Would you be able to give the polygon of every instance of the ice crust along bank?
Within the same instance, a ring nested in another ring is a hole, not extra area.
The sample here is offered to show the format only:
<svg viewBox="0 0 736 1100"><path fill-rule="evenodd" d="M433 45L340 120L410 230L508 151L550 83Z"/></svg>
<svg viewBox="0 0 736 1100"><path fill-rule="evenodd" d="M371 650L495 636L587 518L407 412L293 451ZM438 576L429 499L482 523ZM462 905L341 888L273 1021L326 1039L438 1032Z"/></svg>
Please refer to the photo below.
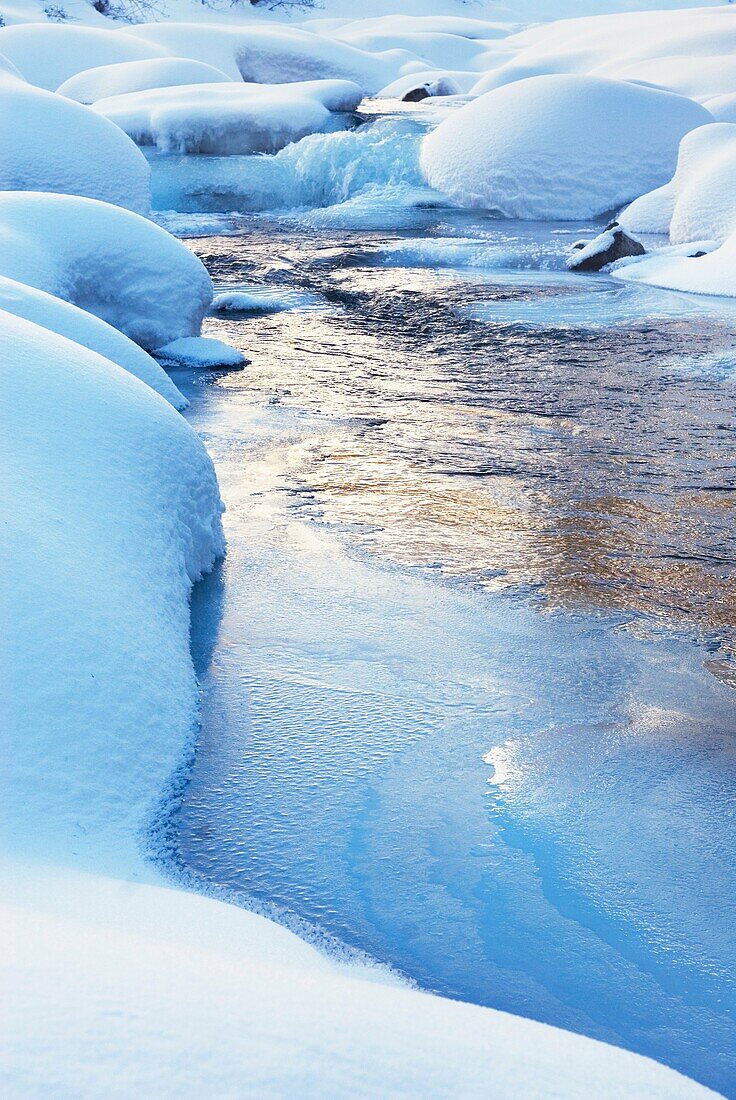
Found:
<svg viewBox="0 0 736 1100"><path fill-rule="evenodd" d="M77 5L97 26L25 24L0 28L8 106L6 193L0 194L0 269L6 282L27 285L0 313L0 341L8 417L2 440L9 503L3 543L3 620L13 625L2 644L9 746L3 757L4 926L11 949L2 962L13 1011L0 1041L6 1095L168 1092L198 1097L204 1085L235 1094L247 1086L261 1095L487 1095L490 1079L498 1096L707 1096L709 1091L650 1061L518 1018L393 987L329 961L267 921L219 903L166 888L145 856L146 830L191 742L196 724L197 691L188 646L188 597L192 582L223 553L219 493L211 463L200 441L169 404L181 404L176 389L130 341L154 350L196 337L213 293L203 265L149 220L146 165L122 129L169 147L234 153L234 143L217 132L223 99L239 105L230 118L237 130L249 80L279 84L298 75L310 83L308 126L295 125L297 87L287 88L276 119L271 97L262 112L263 149L330 126L329 113L353 109L361 92L377 91L441 62L474 66L464 74L504 68L519 44L499 45L517 28L484 22L377 27L167 24L109 30L103 18ZM287 185L299 177L300 157L311 153L313 194L319 194L324 142L282 150ZM87 94L115 87L127 81L123 101L89 110L55 93L66 84ZM397 218L406 217L406 191L414 187L416 209L429 198L412 164L399 166ZM367 185L382 154L327 187L344 187L347 207L361 171ZM728 79L728 66L703 65L703 90L711 95ZM97 157L70 148L69 135L85 134ZM362 199L340 216L363 224ZM129 123L133 107L146 115L140 130ZM216 69L210 94L196 80ZM14 121L28 119L28 137L21 141ZM707 120L695 102L685 108L698 122ZM200 110L205 93L220 107ZM339 80L342 99L327 103Z"/></svg>

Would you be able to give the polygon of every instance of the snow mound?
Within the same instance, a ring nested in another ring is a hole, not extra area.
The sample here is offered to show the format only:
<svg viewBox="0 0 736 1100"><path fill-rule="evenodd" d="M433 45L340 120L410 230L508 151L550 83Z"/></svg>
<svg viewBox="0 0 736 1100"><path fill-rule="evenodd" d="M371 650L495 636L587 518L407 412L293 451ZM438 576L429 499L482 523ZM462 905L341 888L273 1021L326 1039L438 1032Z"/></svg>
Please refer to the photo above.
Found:
<svg viewBox="0 0 736 1100"><path fill-rule="evenodd" d="M736 172L736 125L732 123L713 123L699 128L685 136L680 146L676 172L669 183L636 199L621 215L621 224L629 231L668 233L673 244L705 240L721 242L736 230L736 194L732 185Z"/></svg>
<svg viewBox="0 0 736 1100"><path fill-rule="evenodd" d="M249 361L240 351L217 339L202 337L189 337L175 340L157 349L155 353L159 361L173 367L209 369L242 369Z"/></svg>
<svg viewBox="0 0 736 1100"><path fill-rule="evenodd" d="M16 315L61 335L95 352L123 368L147 384L178 409L184 409L189 403L155 360L126 336L96 316L56 297L22 283L0 276L0 310Z"/></svg>
<svg viewBox="0 0 736 1100"><path fill-rule="evenodd" d="M621 279L667 289L712 296L736 297L736 232L734 232L715 250L699 256L686 256L670 253L656 254L613 271L614 275Z"/></svg>
<svg viewBox="0 0 736 1100"><path fill-rule="evenodd" d="M150 221L130 211L95 200L64 195L27 192L0 192L0 273L72 303L108 322L145 348L158 347L182 336L197 335L212 298L211 280L202 264L182 243Z"/></svg>
<svg viewBox="0 0 736 1100"><path fill-rule="evenodd" d="M81 106L62 97L35 87L19 79L0 73L0 187L4 190L39 190L81 195L119 205L144 214L150 210L150 170L144 157L131 140L107 120Z"/></svg>
<svg viewBox="0 0 736 1100"><path fill-rule="evenodd" d="M4 55L0 53L0 74L13 77L19 80L23 80L25 79L17 67Z"/></svg>
<svg viewBox="0 0 736 1100"><path fill-rule="evenodd" d="M274 85L222 83L156 89L98 100L93 109L115 123L140 145L154 145L163 152L233 155L276 152L310 134L335 128L333 113L353 111L361 99L360 88L348 81L326 80Z"/></svg>
<svg viewBox="0 0 736 1100"><path fill-rule="evenodd" d="M196 723L197 689L189 651L189 593L192 584L223 551L220 498L212 463L200 439L173 407L131 374L81 345L9 313L0 312L0 372L4 406L1 442L4 491L2 555L2 649L4 768L1 815L5 854L126 871L141 865L137 835L174 770Z"/></svg>
<svg viewBox="0 0 736 1100"><path fill-rule="evenodd" d="M143 60L164 55L170 51L150 43L127 31L113 31L55 23L25 23L0 28L0 51L22 74L32 84L54 91L65 81L75 74L97 66Z"/></svg>
<svg viewBox="0 0 736 1100"><path fill-rule="evenodd" d="M0 1037L0 1055L6 1100L26 1100L45 1091L36 1087L43 1066L43 1082L54 1081L54 1097L173 1097L200 1100L204 1092L220 1097L305 1098L451 1098L509 1100L622 1100L716 1100L713 1092L648 1059L528 1020L385 983L368 969L332 963L286 930L250 912L193 894L134 882L122 883L73 871L34 870L34 879L11 865L0 917L4 950L0 959L0 982L13 1001Z"/></svg>
<svg viewBox="0 0 736 1100"><path fill-rule="evenodd" d="M451 115L424 139L420 161L429 184L463 205L486 208L506 217L526 219L572 219L593 217L612 209L639 194L663 183L674 170L679 143L684 134L711 119L706 109L692 101L660 90L599 78L563 75L530 78L489 92Z"/></svg>
<svg viewBox="0 0 736 1100"><path fill-rule="evenodd" d="M736 123L736 91L731 93L714 97L705 101L704 105L717 122L723 122Z"/></svg>
<svg viewBox="0 0 736 1100"><path fill-rule="evenodd" d="M415 89L424 88L427 92L427 96L444 96L468 93L477 81L477 73L459 70L427 69L401 77L383 88L377 95L381 98L396 98L400 99Z"/></svg>
<svg viewBox="0 0 736 1100"><path fill-rule="evenodd" d="M416 55L399 49L370 53L352 46L294 26L274 25L206 25L187 23L155 23L136 26L136 37L144 38L161 53L197 58L226 72L232 78L262 84L335 78L353 81L366 93L372 94L405 72L428 67Z"/></svg>
<svg viewBox="0 0 736 1100"><path fill-rule="evenodd" d="M84 104L90 104L104 98L151 89L223 82L229 82L230 78L220 70L205 63L184 58L154 58L149 60L128 62L99 66L80 72L63 83L58 89L59 94Z"/></svg>

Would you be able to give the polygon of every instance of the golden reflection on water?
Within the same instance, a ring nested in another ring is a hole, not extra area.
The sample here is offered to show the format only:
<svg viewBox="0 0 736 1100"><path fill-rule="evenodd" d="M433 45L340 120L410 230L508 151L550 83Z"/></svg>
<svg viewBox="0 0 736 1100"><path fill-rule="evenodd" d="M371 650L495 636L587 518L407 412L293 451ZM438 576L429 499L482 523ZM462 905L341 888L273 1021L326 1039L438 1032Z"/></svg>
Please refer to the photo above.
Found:
<svg viewBox="0 0 736 1100"><path fill-rule="evenodd" d="M309 264L309 242L290 243L289 261L300 285L333 303L332 314L285 313L208 322L207 330L244 349L254 360L247 374L224 384L250 387L254 401L268 400L321 415L325 421L298 470L284 470L285 485L308 514L345 529L361 548L398 564L436 569L487 588L531 591L548 606L631 613L717 635L728 655L736 632L733 418L734 383L664 370L669 359L735 345L729 329L710 320L650 323L591 333L531 333L458 320L459 307L478 293L489 297L489 285L475 286L469 274L441 278L431 271L375 268L346 263L339 249L320 249L319 263ZM215 277L225 282L266 276L274 270L269 241L240 242L240 263L232 261L239 241L196 241ZM731 664L713 660L713 673L734 684Z"/></svg>

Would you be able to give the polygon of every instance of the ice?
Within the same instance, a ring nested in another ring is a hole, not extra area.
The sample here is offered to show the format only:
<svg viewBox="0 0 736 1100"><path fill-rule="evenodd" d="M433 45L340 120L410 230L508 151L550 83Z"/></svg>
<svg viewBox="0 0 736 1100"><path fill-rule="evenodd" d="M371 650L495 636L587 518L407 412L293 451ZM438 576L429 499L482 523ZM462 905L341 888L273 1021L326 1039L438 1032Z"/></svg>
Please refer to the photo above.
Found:
<svg viewBox="0 0 736 1100"><path fill-rule="evenodd" d="M149 168L144 158L133 142L116 127L78 104L31 85L9 74L0 73L0 187L5 190L53 191L86 196L117 204L145 214L150 210Z"/></svg>
<svg viewBox="0 0 736 1100"><path fill-rule="evenodd" d="M628 200L667 181L675 167L680 139L690 130L711 120L707 111L693 101L658 90L610 80L572 75L550 75L519 81L483 95L446 118L423 142L421 163L429 184L463 205L488 209L504 217L536 219L572 219L593 217L616 208Z"/></svg>
<svg viewBox="0 0 736 1100"><path fill-rule="evenodd" d="M180 337L197 335L212 298L212 285L206 270L185 246L147 219L122 208L90 199L64 195L27 192L0 192L0 273L70 302L108 322L144 347L155 348Z"/></svg>
<svg viewBox="0 0 736 1100"><path fill-rule="evenodd" d="M84 104L91 104L102 98L163 87L230 82L230 77L214 67L191 59L174 57L135 61L99 66L77 73L66 81L57 89L58 93Z"/></svg>
<svg viewBox="0 0 736 1100"><path fill-rule="evenodd" d="M319 296L287 287L266 287L254 284L234 290L229 288L226 292L216 293L211 306L211 313L216 314L249 313L265 313L295 310L310 312L327 310L331 308L325 300Z"/></svg>

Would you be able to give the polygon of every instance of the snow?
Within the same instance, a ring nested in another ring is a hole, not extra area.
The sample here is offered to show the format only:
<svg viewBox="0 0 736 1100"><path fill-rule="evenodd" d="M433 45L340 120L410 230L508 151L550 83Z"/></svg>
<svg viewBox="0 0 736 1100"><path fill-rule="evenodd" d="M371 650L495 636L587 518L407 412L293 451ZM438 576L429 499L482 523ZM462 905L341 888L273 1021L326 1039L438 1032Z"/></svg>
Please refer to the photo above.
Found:
<svg viewBox="0 0 736 1100"><path fill-rule="evenodd" d="M156 357L162 362L173 367L179 367L209 369L242 369L248 361L243 354L218 339L199 337L190 337L177 339L155 350Z"/></svg>
<svg viewBox="0 0 736 1100"><path fill-rule="evenodd" d="M409 91L424 86L431 96L443 96L468 93L477 81L477 73L460 70L427 69L401 77L397 80L390 83L378 93L380 98L402 98Z"/></svg>
<svg viewBox="0 0 736 1100"><path fill-rule="evenodd" d="M714 296L736 297L736 230L717 249L697 258L668 253L650 256L612 271L616 277L633 282L679 291Z"/></svg>
<svg viewBox="0 0 736 1100"><path fill-rule="evenodd" d="M115 123L139 144L154 145L163 152L194 153L217 155L272 153L312 133L333 129L336 123L332 113L352 111L361 100L360 88L347 81L326 80L274 85L235 83L197 85L156 89L102 99L96 102L93 109Z"/></svg>
<svg viewBox="0 0 736 1100"><path fill-rule="evenodd" d="M721 122L700 127L686 136L681 143L676 170L671 181L655 191L643 195L632 203L622 214L622 223L627 229L648 232L669 233L672 243L677 244L707 239L721 242L736 230L736 197L732 185L736 164L736 124Z"/></svg>
<svg viewBox="0 0 736 1100"><path fill-rule="evenodd" d="M211 280L202 264L185 246L149 220L121 208L90 199L54 194L15 192L0 192L0 274L62 298L98 316L144 347L153 349L180 337L197 335L212 298Z"/></svg>
<svg viewBox="0 0 736 1100"><path fill-rule="evenodd" d="M186 58L155 58L150 60L126 62L92 68L72 76L58 88L59 94L85 104L92 104L99 99L156 88L174 87L182 85L211 84L231 80L226 74L212 66Z"/></svg>
<svg viewBox="0 0 736 1100"><path fill-rule="evenodd" d="M731 92L727 94L718 96L707 100L703 103L717 122L736 122L736 92Z"/></svg>
<svg viewBox="0 0 736 1100"><path fill-rule="evenodd" d="M164 52L181 56L191 56L221 69L234 79L267 84L286 80L297 81L334 78L350 80L360 86L365 93L374 93L405 72L426 68L426 63L406 51L396 49L370 53L297 27L265 25L230 25L206 26L182 23L159 23L136 26L136 34Z"/></svg>
<svg viewBox="0 0 736 1100"><path fill-rule="evenodd" d="M16 281L0 276L0 310L16 315L61 335L95 352L128 371L152 388L178 409L185 408L188 402L154 359L119 331L97 317L59 298Z"/></svg>
<svg viewBox="0 0 736 1100"><path fill-rule="evenodd" d="M130 139L111 123L85 108L62 97L32 86L17 78L0 73L0 188L47 191L88 196L144 213L150 211L150 171L146 160Z"/></svg>
<svg viewBox="0 0 736 1100"><path fill-rule="evenodd" d="M0 52L13 63L30 83L54 91L65 81L75 74L96 66L142 60L163 55L169 52L147 42L131 32L104 30L88 27L50 23L46 24L23 24L0 28Z"/></svg>
<svg viewBox="0 0 736 1100"><path fill-rule="evenodd" d="M691 100L655 89L599 78L570 75L551 75L522 80L487 93L446 118L423 142L421 161L428 182L460 204L490 209L504 217L534 219L572 219L594 217L666 181L675 166L679 142L686 132L711 120L706 110Z"/></svg>
<svg viewBox="0 0 736 1100"><path fill-rule="evenodd" d="M189 652L189 589L223 551L220 498L212 463L200 439L171 405L136 377L96 353L27 320L0 311L0 366L3 394L2 462L4 489L2 557L4 732L2 826L5 854L126 873L142 865L137 833L176 767L196 721L197 690Z"/></svg>
<svg viewBox="0 0 736 1100"><path fill-rule="evenodd" d="M215 295L211 308L211 313L216 314L241 313L247 312L264 313L293 310L322 311L330 308L324 299L305 291L300 292L288 287L272 287L254 286L247 289L226 291Z"/></svg>

